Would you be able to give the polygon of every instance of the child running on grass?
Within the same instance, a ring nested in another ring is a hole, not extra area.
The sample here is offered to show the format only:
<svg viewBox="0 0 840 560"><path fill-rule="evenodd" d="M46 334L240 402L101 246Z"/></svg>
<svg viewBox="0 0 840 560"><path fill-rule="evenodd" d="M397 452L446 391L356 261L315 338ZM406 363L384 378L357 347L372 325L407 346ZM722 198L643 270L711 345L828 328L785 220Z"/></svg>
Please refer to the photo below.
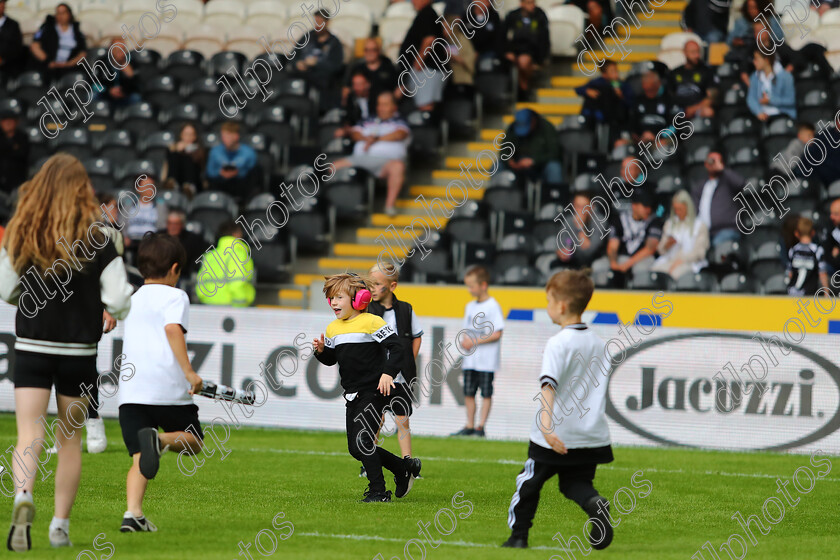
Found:
<svg viewBox="0 0 840 560"><path fill-rule="evenodd" d="M393 473L396 485L395 496L401 498L408 494L413 484L410 460L403 459L376 445L376 436L385 406L394 387L394 377L400 372L403 362L403 349L395 332L381 317L365 312L372 296L366 280L356 274L345 273L325 277L324 294L336 317L327 327L325 336L313 340L315 356L321 363L329 366L338 363L340 377L346 403L346 427L349 453L363 464L370 484L364 494L363 502L391 502L391 492L387 491L382 470L383 466Z"/></svg>
<svg viewBox="0 0 840 560"><path fill-rule="evenodd" d="M197 454L203 447L203 434L198 417L198 407L193 403L192 395L201 391L202 381L190 364L184 335L188 330L189 299L185 291L175 288L186 261L186 251L176 237L152 232L145 234L138 248L138 267L146 282L131 298L132 309L125 321L123 352L125 356L124 362L135 367L133 376L119 384L119 419L124 441L133 462L126 480L127 506L120 532L155 532L158 528L144 517L142 504L149 479L154 479L158 471L161 454L167 450Z"/></svg>

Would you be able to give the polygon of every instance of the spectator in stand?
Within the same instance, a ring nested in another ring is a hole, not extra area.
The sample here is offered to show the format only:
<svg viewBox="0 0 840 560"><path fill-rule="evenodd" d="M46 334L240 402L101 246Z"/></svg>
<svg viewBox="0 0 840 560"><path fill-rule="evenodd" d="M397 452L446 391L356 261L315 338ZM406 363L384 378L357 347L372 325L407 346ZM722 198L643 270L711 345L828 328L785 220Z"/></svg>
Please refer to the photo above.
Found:
<svg viewBox="0 0 840 560"><path fill-rule="evenodd" d="M342 137L349 136L353 127L372 117L376 109L376 102L377 96L373 95L370 82L364 72L358 71L353 75L351 82L351 93L346 99L346 107L343 126L335 131L335 137Z"/></svg>
<svg viewBox="0 0 840 560"><path fill-rule="evenodd" d="M827 266L827 272L830 276L840 270L840 198L833 200L830 206L830 211L831 229L826 231L823 237L824 258ZM840 285L832 285L835 295Z"/></svg>
<svg viewBox="0 0 840 560"><path fill-rule="evenodd" d="M652 70L643 75L641 81L642 95L633 101L631 105L631 114L633 118L632 130L635 141L654 142L657 133L671 125L671 115L679 111L679 108L674 105L664 86L658 73Z"/></svg>
<svg viewBox="0 0 840 560"><path fill-rule="evenodd" d="M491 5L490 0L476 0L469 4L468 9L471 13L461 21L468 33L473 33L471 41L479 60L492 59L498 60L502 57L505 46L505 30L498 11Z"/></svg>
<svg viewBox="0 0 840 560"><path fill-rule="evenodd" d="M715 112L713 107L719 81L714 69L710 68L702 59L701 47L696 41L688 40L684 46L685 64L673 70L669 78L673 89L672 95L675 104L684 110L689 120L698 117L713 117Z"/></svg>
<svg viewBox="0 0 840 560"><path fill-rule="evenodd" d="M659 256L650 270L665 273L676 279L687 273L696 273L708 264L705 257L710 245L708 230L705 224L697 218L694 204L688 192L680 189L674 196L672 200L672 213L664 225L662 239L658 246L657 251Z"/></svg>
<svg viewBox="0 0 840 560"><path fill-rule="evenodd" d="M207 163L207 151L199 139L195 125L186 122L181 127L178 133L177 141L169 147L167 154L167 178L172 179L180 186L181 190L189 194L195 194L203 185L202 175Z"/></svg>
<svg viewBox="0 0 840 560"><path fill-rule="evenodd" d="M810 7L813 10L817 12L822 16L828 10L837 8L840 6L840 2L837 0L811 0Z"/></svg>
<svg viewBox="0 0 840 560"><path fill-rule="evenodd" d="M731 0L691 0L687 6L683 15L686 30L697 34L707 43L724 42L727 36Z"/></svg>
<svg viewBox="0 0 840 560"><path fill-rule="evenodd" d="M377 99L377 118L369 118L351 130L350 137L355 143L353 154L334 163L335 168L354 167L361 167L377 177L385 179L387 186L385 213L389 216L396 216L396 201L405 181L407 155L407 148L411 140L410 128L398 115L396 102L391 92L382 92Z"/></svg>
<svg viewBox="0 0 840 560"><path fill-rule="evenodd" d="M309 34L304 47L299 52L294 68L305 76L306 80L319 91L321 110L340 106L341 79L344 63L344 49L339 39L328 30L329 14L324 10L320 10L314 14L315 28Z"/></svg>
<svg viewBox="0 0 840 560"><path fill-rule="evenodd" d="M28 171L29 149L29 141L27 135L18 128L18 115L10 110L4 110L0 115L0 191L10 193L21 185L26 179Z"/></svg>
<svg viewBox="0 0 840 560"><path fill-rule="evenodd" d="M797 296L813 296L821 288L829 289L827 269L827 265L824 259L824 248L814 242L814 222L808 217L799 217L796 228L794 232L797 242L788 252L788 259L787 274L789 282L787 294Z"/></svg>
<svg viewBox="0 0 840 560"><path fill-rule="evenodd" d="M19 73L24 67L26 50L23 44L22 34L18 22L5 15L6 4L6 0L0 0L0 76L13 76Z"/></svg>
<svg viewBox="0 0 840 560"><path fill-rule="evenodd" d="M116 198L112 195L108 193L98 193L97 198L99 206L106 215L104 220L100 220L105 226L106 233L114 244L118 254L123 256L126 244L123 230L125 224L119 212Z"/></svg>
<svg viewBox="0 0 840 560"><path fill-rule="evenodd" d="M477 55L473 46L462 30L459 23L460 16L456 14L446 13L445 20L451 32L445 33L451 56L449 66L452 72L449 78L450 83L462 91L472 92L474 87L474 79L477 59Z"/></svg>
<svg viewBox="0 0 840 560"><path fill-rule="evenodd" d="M772 35L783 40L785 36L774 7L772 0L746 0L740 7L740 16L735 20L734 25L727 38L727 42L731 48L753 48L756 40L754 29L754 25L760 13L762 17L758 21L768 21Z"/></svg>
<svg viewBox="0 0 840 560"><path fill-rule="evenodd" d="M816 137L827 152L827 156L822 164L813 167L815 173L824 185L830 185L835 181L840 179L840 133L837 132L840 127L840 118L836 118L833 125L822 126Z"/></svg>
<svg viewBox="0 0 840 560"><path fill-rule="evenodd" d="M86 39L73 15L69 5L62 3L56 6L54 15L48 15L40 28L35 34L30 48L35 59L45 68L50 70L55 77L78 70L76 64L86 56Z"/></svg>
<svg viewBox="0 0 840 560"><path fill-rule="evenodd" d="M621 161L620 179L627 185L626 190L630 190L643 185L647 178L643 168L636 163L637 159L631 156L627 156ZM653 186L646 187L653 193Z"/></svg>
<svg viewBox="0 0 840 560"><path fill-rule="evenodd" d="M584 268L590 266L594 260L603 254L605 242L594 223L591 212L586 209L591 204L591 196L583 191L573 194L572 203L576 218L567 221L572 230L570 233L576 238L579 244L572 253L568 254L572 247L568 246L564 252L558 249L556 260L552 263L551 268L560 267ZM584 220L582 228L580 220Z"/></svg>
<svg viewBox="0 0 840 560"><path fill-rule="evenodd" d="M723 156L718 152L710 152L706 159L705 166L709 175L707 180L695 184L692 189L691 195L697 209L698 219L704 223L708 229L712 247L716 246L726 241L737 241L741 237L736 225L737 207L733 199L741 190L745 184L744 178L724 166Z"/></svg>
<svg viewBox="0 0 840 560"><path fill-rule="evenodd" d="M392 61L382 53L379 40L375 38L368 38L365 42L363 59L350 66L342 92L342 103L346 106L346 101L353 89L352 85L353 77L360 73L366 77L374 100L378 94L384 91L393 92L397 87L398 72Z"/></svg>
<svg viewBox="0 0 840 560"><path fill-rule="evenodd" d="M104 76L102 83L104 88L100 95L104 99L108 101L115 107L122 107L141 102L136 70L126 56L130 49L122 40L116 39L111 42L110 54L106 63L110 72L114 73L114 80L109 80Z"/></svg>
<svg viewBox="0 0 840 560"><path fill-rule="evenodd" d="M756 69L751 78L747 98L747 103L751 112L762 122L778 115L783 115L796 119L796 92L792 75L782 68L773 68L776 61L775 53L766 54L756 48L753 58L754 64Z"/></svg>
<svg viewBox="0 0 840 560"><path fill-rule="evenodd" d="M800 166L788 166L787 162L789 162L794 158L803 159L806 144L815 137L815 130L812 124L805 122L800 122L798 125L797 136L791 140L787 147L779 154L784 163L775 157L771 164L771 168L777 172L786 173L789 167L796 176L802 177L803 175Z"/></svg>
<svg viewBox="0 0 840 560"><path fill-rule="evenodd" d="M535 0L521 0L520 7L509 13L505 19L506 47L506 58L517 67L519 84L519 99L524 101L530 98L531 80L534 72L550 55L550 41L547 16L543 10L536 6Z"/></svg>
<svg viewBox="0 0 840 560"><path fill-rule="evenodd" d="M171 209L168 213L165 228L157 231L160 233L166 233L179 239L186 252L187 260L181 275L181 279L189 280L198 267L197 262L207 248L207 242L200 236L187 230L186 227L186 215L184 211L179 209Z"/></svg>
<svg viewBox="0 0 840 560"><path fill-rule="evenodd" d="M586 33L590 36L594 35L601 38L602 31L603 27L609 24L613 18L612 7L609 0L567 0L566 3L576 6L586 14L588 18L588 23L592 26L591 30L587 25Z"/></svg>
<svg viewBox="0 0 840 560"><path fill-rule="evenodd" d="M219 239L215 248L205 254L197 278L196 293L200 302L209 305L221 305L237 307L247 307L253 304L256 295L254 265L247 243L242 240L243 234L241 226L230 220L221 225L218 233Z"/></svg>
<svg viewBox="0 0 840 560"><path fill-rule="evenodd" d="M576 93L584 98L581 114L596 122L608 124L616 127L625 122L627 115L626 101L631 96L625 90L625 86L620 80L617 63L612 60L606 60L601 68L601 77L590 80L586 84L575 89Z"/></svg>
<svg viewBox="0 0 840 560"><path fill-rule="evenodd" d="M556 185L561 183L563 178L562 167L560 160L560 149L555 128L549 121L530 109L520 109L515 115L514 121L508 128L506 132L506 139L514 144L514 152L512 156L506 163L507 167L515 173L521 184L526 180L535 181L540 180L549 185Z"/></svg>
<svg viewBox="0 0 840 560"><path fill-rule="evenodd" d="M135 187L138 193L139 202L136 207L130 209L133 215L126 217L125 224L123 231L126 247L135 252L137 246L146 232L154 232L165 226L167 210L165 204L159 203L159 199L152 198L156 190L156 177L145 173L136 180Z"/></svg>
<svg viewBox="0 0 840 560"><path fill-rule="evenodd" d="M648 268L652 265L662 234L662 220L653 214L653 196L644 189L636 189L633 194L630 211L622 211L612 220L607 248L607 257L610 269L621 274L630 272L635 268Z"/></svg>
<svg viewBox="0 0 840 560"><path fill-rule="evenodd" d="M411 0L413 6L417 12L415 18L407 31L399 52L399 64L403 66L410 65L409 72L412 84L405 84L400 77L394 94L398 100L404 95L411 97L417 109L424 111L433 111L442 99L444 83L444 77L441 72L436 69L436 61L429 55L422 55L435 39L443 38L443 29L438 16L431 4L431 0Z"/></svg>
<svg viewBox="0 0 840 560"><path fill-rule="evenodd" d="M240 124L234 121L228 121L222 124L220 132L221 144L214 146L209 153L206 173L211 189L226 192L239 202L248 197L253 187L253 177L258 158L253 148L240 142Z"/></svg>

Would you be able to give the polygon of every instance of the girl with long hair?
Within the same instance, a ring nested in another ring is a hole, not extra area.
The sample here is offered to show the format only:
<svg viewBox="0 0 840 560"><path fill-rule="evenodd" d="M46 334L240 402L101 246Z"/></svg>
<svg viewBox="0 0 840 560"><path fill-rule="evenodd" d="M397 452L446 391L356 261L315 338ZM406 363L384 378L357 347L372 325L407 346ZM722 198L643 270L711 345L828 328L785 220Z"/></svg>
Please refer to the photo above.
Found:
<svg viewBox="0 0 840 560"><path fill-rule="evenodd" d="M81 428L85 423L91 391L96 391L98 374L96 366L97 346L103 332L109 332L129 311L132 289L127 280L124 264L98 218L100 212L89 177L79 160L68 154L59 153L51 157L31 180L21 185L17 207L7 227L0 252L0 298L17 306L14 378L17 439L12 465L16 489L12 523L7 544L10 550L21 552L31 549L30 527L36 511L32 495L37 472L49 473L40 462L42 448L54 443L59 461L55 471L55 513L49 528L51 546L69 546L69 518L81 477ZM56 389L58 420L48 427L44 420L53 384Z"/></svg>
<svg viewBox="0 0 840 560"><path fill-rule="evenodd" d="M707 264L705 256L710 246L709 233L705 224L697 218L694 204L691 197L687 191L679 190L672 199L672 214L664 224L662 238L658 246L657 251L661 256L656 260L651 270L669 274L672 278L676 279L686 273L698 271Z"/></svg>

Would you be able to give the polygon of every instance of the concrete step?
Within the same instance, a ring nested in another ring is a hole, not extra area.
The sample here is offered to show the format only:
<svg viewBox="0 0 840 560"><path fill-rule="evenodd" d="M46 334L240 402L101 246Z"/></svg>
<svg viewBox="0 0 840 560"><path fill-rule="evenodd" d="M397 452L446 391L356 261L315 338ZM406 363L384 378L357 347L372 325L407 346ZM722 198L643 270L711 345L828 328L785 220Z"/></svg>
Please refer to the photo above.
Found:
<svg viewBox="0 0 840 560"><path fill-rule="evenodd" d="M573 67L574 71L579 75L587 76L587 81L600 75L601 74L597 72L591 75L587 74L580 69L578 64L576 62ZM632 68L632 64L623 62L619 62L617 66L620 73L627 73ZM584 61L587 66L590 70L593 64L591 58L587 56Z"/></svg>
<svg viewBox="0 0 840 560"><path fill-rule="evenodd" d="M446 186L452 181L469 181L466 177L461 175L462 171L451 169L437 169L432 172L432 178L436 185L441 185ZM473 168L470 173L473 179L477 181L489 179L489 176L485 175Z"/></svg>
<svg viewBox="0 0 840 560"><path fill-rule="evenodd" d="M499 135L504 133L505 131L501 129L482 129L480 135L480 139L491 141L498 137Z"/></svg>
<svg viewBox="0 0 840 560"><path fill-rule="evenodd" d="M352 258L326 257L318 260L318 268L325 274L333 274L345 272L367 272L372 266L376 264L376 258L356 259Z"/></svg>
<svg viewBox="0 0 840 560"><path fill-rule="evenodd" d="M466 157L446 157L444 160L444 167L448 169L460 170L463 163L466 166L472 166L472 169L482 169L478 165L483 165L483 169L492 170L493 166L498 164L498 158L493 159L487 156L478 161L478 154Z"/></svg>
<svg viewBox="0 0 840 560"><path fill-rule="evenodd" d="M364 258L377 257L384 248L378 244L373 245L367 244L336 243L333 247L333 252L336 257ZM404 257L407 251L394 244L393 253L399 257Z"/></svg>
<svg viewBox="0 0 840 560"><path fill-rule="evenodd" d="M549 103L556 104L561 103L565 104L577 102L580 102L580 98L574 90L570 88L540 88L536 90L538 102L543 103Z"/></svg>
<svg viewBox="0 0 840 560"><path fill-rule="evenodd" d="M313 282L318 282L323 281L323 274L295 274L293 277L293 283L297 286L309 286Z"/></svg>
<svg viewBox="0 0 840 560"><path fill-rule="evenodd" d="M447 188L444 186L429 185L431 186L414 186L410 187L410 193L412 197L411 203L415 201L414 200L417 196L422 195L427 199L438 198L445 201ZM468 191L470 199L477 200L481 200L483 197L483 190L475 190L471 188ZM457 197L462 195L456 192Z"/></svg>
<svg viewBox="0 0 840 560"><path fill-rule="evenodd" d="M411 225L412 221L419 226L420 223L431 226L433 229L437 226L426 216L419 217L410 215L399 214L391 218L385 214L373 214L371 217L371 225L384 228L392 224L396 229L401 230L405 227ZM444 218L438 220L442 229L448 220Z"/></svg>
<svg viewBox="0 0 840 560"><path fill-rule="evenodd" d="M653 52L643 52L635 50L626 53L622 58L620 53L617 52L612 55L606 53L602 51L594 51L593 54L600 60L605 60L610 59L617 60L621 59L622 62L626 64L646 61L651 60L655 60L659 51ZM584 61L586 62L588 57L584 57ZM621 72L621 63L619 63L619 68Z"/></svg>

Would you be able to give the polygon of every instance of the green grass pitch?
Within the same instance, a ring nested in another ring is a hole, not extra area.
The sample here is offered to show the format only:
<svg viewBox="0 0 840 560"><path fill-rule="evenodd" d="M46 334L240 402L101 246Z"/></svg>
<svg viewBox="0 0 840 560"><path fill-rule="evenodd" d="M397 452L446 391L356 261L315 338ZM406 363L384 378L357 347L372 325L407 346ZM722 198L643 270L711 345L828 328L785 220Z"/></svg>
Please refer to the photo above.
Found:
<svg viewBox="0 0 840 560"><path fill-rule="evenodd" d="M164 454L157 478L149 484L144 513L160 528L155 534L121 534L118 529L125 506L125 475L130 463L115 420L106 423L109 445L105 454L83 456L83 476L71 523L72 549L51 550L46 533L53 511L53 479L35 486L36 515L29 558L105 560L111 552L114 559L243 559L238 543L251 543L250 557L356 559L407 559L405 543L418 536L418 522L431 523L428 533L444 542L435 548L425 543L425 559L520 559L611 558L626 560L690 559L708 540L723 560L730 556L718 548L734 533L745 535L732 514L761 515L764 502L777 494L776 478L790 481L797 468L807 466L814 472L826 470L809 465L809 456L713 452L678 449L615 448L616 461L598 469L594 485L608 499L622 486L636 495L635 509L623 516L612 506L613 518L620 518L611 547L585 555L575 548L570 557L552 535L582 536L586 514L558 493L556 478L545 485L529 541L531 551L498 548L508 535L507 512L517 475L526 457L527 443L415 437L413 450L423 461L423 475L406 498L387 504L359 504L366 481L358 477L359 463L347 455L344 433L243 428L231 432L229 457L219 462L217 451L191 478L178 471L175 454ZM784 517L763 535L752 525L757 544L748 543L745 559L836 559L840 536L836 526L840 487L840 459L831 456L832 470L805 495L788 485L792 499L801 498L795 508L785 504ZM0 442L4 450L14 443L14 416L0 414ZM433 525L436 513L445 532L453 525L446 508L458 516L453 532L441 537ZM0 513L8 523L13 500L5 497ZM407 550L413 560L424 558L421 549L412 544ZM652 488L632 484L631 477L639 470L636 481L649 480ZM396 437L389 437L385 447L397 452ZM626 510L633 504L626 494L619 498ZM257 538L268 556L261 554L253 541ZM282 524L286 520L294 526L293 534ZM771 502L768 515L779 517ZM270 534L278 544L273 554ZM808 484L804 472L798 481ZM390 490L394 482L385 474Z"/></svg>

